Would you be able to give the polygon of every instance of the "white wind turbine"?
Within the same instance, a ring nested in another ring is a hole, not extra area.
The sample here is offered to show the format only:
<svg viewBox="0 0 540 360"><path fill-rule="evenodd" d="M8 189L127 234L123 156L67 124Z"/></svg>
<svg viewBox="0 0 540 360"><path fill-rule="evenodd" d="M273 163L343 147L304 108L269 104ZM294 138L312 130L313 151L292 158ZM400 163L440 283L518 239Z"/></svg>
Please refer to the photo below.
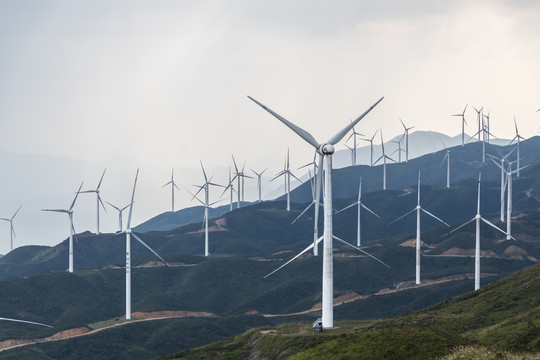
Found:
<svg viewBox="0 0 540 360"><path fill-rule="evenodd" d="M13 238L16 237L13 225L13 220L21 208L23 206L21 205L14 214L11 218L0 218L0 220L8 221L10 224L10 236L11 252L13 249Z"/></svg>
<svg viewBox="0 0 540 360"><path fill-rule="evenodd" d="M359 189L358 194L358 199L357 201L342 209L337 212L336 213L336 214L340 212L344 211L356 205L357 207L357 246L360 247L361 245L361 208L363 208L380 219L380 216L378 215L362 203L361 199L362 191L362 177L360 177Z"/></svg>
<svg viewBox="0 0 540 360"><path fill-rule="evenodd" d="M398 152L398 163L401 163L401 155L402 151L403 151L401 147L401 143L403 139L403 136L398 136L397 140L392 140L390 141L396 144L397 144L397 149L389 155L393 155L394 153Z"/></svg>
<svg viewBox="0 0 540 360"><path fill-rule="evenodd" d="M477 112L477 116L478 130L477 134L473 135L473 139L475 135L478 135L478 142L479 140L480 142L481 130L483 126L483 119L482 115L483 107L478 110L473 105L474 110Z"/></svg>
<svg viewBox="0 0 540 360"><path fill-rule="evenodd" d="M465 118L465 112L467 108L468 104L467 103L462 113L460 114L456 114L451 116L458 116L462 118L462 145L463 147L465 143L464 138L465 133L464 130L464 126L467 124Z"/></svg>
<svg viewBox="0 0 540 360"><path fill-rule="evenodd" d="M421 251L421 236L420 223L421 211L442 223L447 226L451 226L445 222L420 206L420 173L419 171L418 178L417 201L417 206L413 209L390 223L391 224L399 220L416 211L417 215L416 240L416 285L421 284L420 275Z"/></svg>
<svg viewBox="0 0 540 360"><path fill-rule="evenodd" d="M69 260L68 271L72 273L73 271L73 237L75 232L73 224L73 208L74 206L83 184L82 182L72 202L70 207L67 209L42 209L42 211L54 212L67 213L69 218L70 224L69 249L69 255L68 253Z"/></svg>
<svg viewBox="0 0 540 360"><path fill-rule="evenodd" d="M501 222L504 222L505 218L505 200L504 196L507 184L506 179L506 174L504 168L505 168L505 164L507 157L513 153L516 149L517 148L513 148L507 155L503 156L501 154L501 158L498 158L492 155L488 154L488 157L490 157L492 161L498 160L501 162L499 167L501 170L501 175L500 198L500 203L501 207L500 212L500 216Z"/></svg>
<svg viewBox="0 0 540 360"><path fill-rule="evenodd" d="M171 185L171 203L172 209L171 207L171 212L174 212L174 193L175 187L178 191L179 189L174 181L174 168L173 166L171 176L171 180L162 186L162 188L168 185Z"/></svg>
<svg viewBox="0 0 540 360"><path fill-rule="evenodd" d="M491 158L495 165L499 167L503 171L506 176L506 181L505 181L507 189L507 206L506 213L507 217L506 222L507 222L506 239L508 240L512 239L511 232L511 224L512 202L512 182L513 174L515 174L519 171L529 166L528 164L520 169L519 168L513 171L512 170L512 164L510 161L508 164L508 168L507 170L502 167L496 162Z"/></svg>
<svg viewBox="0 0 540 360"><path fill-rule="evenodd" d="M334 152L334 145L338 143L352 128L380 102L383 98L379 100L355 120L333 136L325 143L319 143L310 133L295 125L249 96L247 97L253 101L279 120L318 151L320 158L319 165L324 164L325 187L324 194L324 234L321 238L317 239L316 243L323 239L323 263L322 286L322 324L324 328L333 328L333 262L332 255L334 239L354 247L346 242L333 235L332 192L332 155ZM317 180L317 186L316 193L318 193L319 185L321 181L323 166L319 166ZM313 243L304 250L288 262L290 262L313 247Z"/></svg>
<svg viewBox="0 0 540 360"><path fill-rule="evenodd" d="M482 142L482 162L485 163L486 151L485 145L486 143L487 136L491 135L493 136L488 130L487 126L484 122L482 117L481 123L482 121L482 126L480 130L476 135L476 133L467 141L469 141L475 137L478 133L479 138L481 133L482 137L480 141Z"/></svg>
<svg viewBox="0 0 540 360"><path fill-rule="evenodd" d="M209 249L209 234L208 230L209 214L208 212L210 207L211 206L220 201L220 200L210 203L209 196L209 192L210 186L223 187L225 186L210 182L212 179L209 180L204 169L204 167L201 160L201 166L205 182L203 185L195 185L200 189L194 194L188 191L193 196L192 200L195 199L205 207L204 216L205 240L205 256L210 256ZM204 190L205 199L204 202L197 198L198 193L203 190Z"/></svg>
<svg viewBox="0 0 540 360"><path fill-rule="evenodd" d="M125 314L126 320L131 319L131 236L132 236L155 255L165 264L170 267L168 263L158 254L136 235L132 232L131 225L131 220L133 209L135 190L138 177L139 169L137 169L132 194L131 201L129 207L129 212L126 230L122 233L126 233L126 300L126 316Z"/></svg>
<svg viewBox="0 0 540 360"><path fill-rule="evenodd" d="M362 140L370 142L370 166L372 166L374 165L373 160L373 153L374 155L373 146L373 141L375 136L378 131L377 129L376 131L372 137L371 139L360 139Z"/></svg>
<svg viewBox="0 0 540 360"><path fill-rule="evenodd" d="M445 160L447 161L447 170L446 183L446 187L449 188L450 186L450 151L445 145L443 141L439 138L439 139L441 142L446 151L446 153L440 165L441 167Z"/></svg>
<svg viewBox="0 0 540 360"><path fill-rule="evenodd" d="M123 221L122 220L122 212L130 206L130 204L129 204L122 208L120 208L107 201L105 202L118 211L119 215L118 228L118 232L121 232L122 230Z"/></svg>
<svg viewBox="0 0 540 360"><path fill-rule="evenodd" d="M348 137L346 141L350 141L349 140L352 136L353 140L353 147L351 148L350 147L346 146L350 149L351 149L351 160L353 166L355 166L357 163L357 136L365 136L355 131L354 127L353 126L351 135Z"/></svg>
<svg viewBox="0 0 540 360"><path fill-rule="evenodd" d="M100 222L99 213L100 203L103 208L106 211L105 207L103 203L99 194L101 184L106 171L106 168L103 172L99 182L98 185L95 190L91 190L81 191L81 193L96 193L97 199L97 230L96 234L99 235L100 233Z"/></svg>
<svg viewBox="0 0 540 360"><path fill-rule="evenodd" d="M252 178L252 177L245 174L244 172L245 166L245 162L240 172L238 168L233 155L231 155L233 160L233 163L235 168L235 172L234 176L232 180L237 179L238 183L237 191L238 199L237 206L239 209L241 202L245 201L244 197L245 191L245 182L244 184L245 178Z"/></svg>
<svg viewBox="0 0 540 360"><path fill-rule="evenodd" d="M525 140L525 138L524 138L519 134L517 125L516 120L514 115L514 121L516 134L515 136L510 143L511 145L516 139L517 141L517 172L516 176L519 177L520 177L520 144L521 140Z"/></svg>
<svg viewBox="0 0 540 360"><path fill-rule="evenodd" d="M290 211L290 198L291 186L290 184L291 180L291 176L295 178L297 180L301 182L301 180L294 175L290 170L289 161L289 149L287 149L287 155L285 163L284 170L280 171L273 179L269 180L272 181L284 175L284 179L285 193L287 197L287 211Z"/></svg>
<svg viewBox="0 0 540 360"><path fill-rule="evenodd" d="M488 143L490 142L490 138L489 138L491 134L490 131L490 110L487 115L483 115L486 120L485 126L486 126L487 131L486 135L486 139Z"/></svg>
<svg viewBox="0 0 540 360"><path fill-rule="evenodd" d="M384 145L383 134L381 129L380 136L381 134L381 143L382 153L381 157L373 164L377 164L382 158L383 162L383 190L386 190L386 161L387 159L394 162L397 162L385 154Z"/></svg>
<svg viewBox="0 0 540 360"><path fill-rule="evenodd" d="M251 170L257 177L257 182L258 200L259 204L262 200L262 182L261 178L264 173L267 169L264 169L262 172L258 173L252 169Z"/></svg>
<svg viewBox="0 0 540 360"><path fill-rule="evenodd" d="M480 222L481 220L485 223L506 235L506 233L502 230L484 218L480 214L480 188L481 174L479 174L478 185L477 213L475 217L456 228L443 236L452 233L474 221L476 222L476 231L475 254L475 291L480 288Z"/></svg>
<svg viewBox="0 0 540 360"><path fill-rule="evenodd" d="M237 192L234 188L233 184L234 178L231 177L231 169L229 164L229 173L228 184L224 189L223 194L222 192L221 197L224 195L227 190L230 190L230 211L234 210L233 209L233 196L235 192Z"/></svg>
<svg viewBox="0 0 540 360"><path fill-rule="evenodd" d="M414 128L414 125L413 127L409 127L407 128L404 123L400 117L400 121L403 126L404 130L405 142L406 143L405 150L406 158L406 162L408 162L409 152L408 146L409 142L408 143L409 130ZM401 163L401 160L400 161Z"/></svg>
<svg viewBox="0 0 540 360"><path fill-rule="evenodd" d="M53 328L53 326L37 322L28 321L24 320L9 318L0 317L0 321L6 321L13 322L30 324L37 325L45 327Z"/></svg>

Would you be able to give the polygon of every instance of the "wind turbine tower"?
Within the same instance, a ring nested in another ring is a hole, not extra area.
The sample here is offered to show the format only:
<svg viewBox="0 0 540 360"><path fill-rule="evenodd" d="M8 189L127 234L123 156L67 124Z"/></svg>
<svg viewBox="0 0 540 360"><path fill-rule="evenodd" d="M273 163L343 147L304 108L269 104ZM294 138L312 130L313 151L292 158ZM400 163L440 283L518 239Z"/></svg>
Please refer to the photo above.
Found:
<svg viewBox="0 0 540 360"><path fill-rule="evenodd" d="M446 187L449 188L450 186L450 150L445 146L444 142L440 139L441 142L446 151L446 154L441 163L441 167L445 160L447 161L447 170L446 183Z"/></svg>
<svg viewBox="0 0 540 360"><path fill-rule="evenodd" d="M383 135L382 129L380 132L381 138L382 156L373 164L377 164L382 158L383 162L383 190L386 190L386 161L387 159L394 162L397 162L385 154Z"/></svg>
<svg viewBox="0 0 540 360"><path fill-rule="evenodd" d="M463 147L465 143L464 138L465 133L464 130L464 126L467 124L465 118L465 112L467 108L468 104L467 103L462 113L460 114L456 114L452 116L458 116L462 118L462 145Z"/></svg>
<svg viewBox="0 0 540 360"><path fill-rule="evenodd" d="M420 275L421 250L421 238L420 221L421 211L432 217L447 226L451 226L445 222L431 213L421 207L420 202L420 173L419 171L418 178L417 203L416 207L407 213L388 224L391 224L399 220L416 211L417 215L416 240L416 283L417 285L421 284Z"/></svg>
<svg viewBox="0 0 540 360"><path fill-rule="evenodd" d="M68 270L71 274L73 271L73 237L75 232L73 224L73 208L82 187L83 183L81 184L70 207L67 209L42 209L42 211L54 212L67 213L69 218L70 224L69 249L69 253L68 257L69 259Z"/></svg>
<svg viewBox="0 0 540 360"><path fill-rule="evenodd" d="M285 163L284 170L280 171L273 179L269 180L272 181L282 176L284 176L284 182L285 192L287 199L287 208L286 206L287 211L290 211L290 198L291 186L290 184L291 180L291 176L295 178L297 180L301 182L301 180L296 177L290 170L289 151L289 149L287 149L287 155Z"/></svg>
<svg viewBox="0 0 540 360"><path fill-rule="evenodd" d="M366 115L384 98L379 100L360 116L333 136L325 143L319 143L310 133L290 122L254 99L248 96L253 101L279 120L317 150L324 165L325 186L323 198L324 200L324 223L323 248L322 300L322 322L324 328L333 328L333 261L332 257L333 247L333 241L336 237L333 234L332 175L332 155L335 151L334 146ZM317 182L320 182L322 174L323 166L320 166L318 170ZM313 244L305 248L304 252L309 250Z"/></svg>
<svg viewBox="0 0 540 360"><path fill-rule="evenodd" d="M477 131L478 139L478 141L480 141L481 131L482 127L483 119L482 115L483 107L479 109L479 110L474 107L473 107L474 109L477 113L478 133Z"/></svg>
<svg viewBox="0 0 540 360"><path fill-rule="evenodd" d="M374 152L373 147L373 142L377 132L379 131L377 129L376 131L372 137L371 139L360 139L362 140L370 142L370 166L372 166L374 165L373 160L373 156Z"/></svg>
<svg viewBox="0 0 540 360"><path fill-rule="evenodd" d="M174 181L174 168L173 166L171 176L171 180L162 186L162 188L168 185L171 185L171 212L174 212L174 192L175 188L178 190L180 190Z"/></svg>
<svg viewBox="0 0 540 360"><path fill-rule="evenodd" d="M14 250L13 249L13 240L15 236L15 233L13 225L13 220L18 213L22 206L23 205L21 205L14 214L11 218L0 218L0 220L8 221L10 224L10 251Z"/></svg>
<svg viewBox="0 0 540 360"><path fill-rule="evenodd" d="M258 173L252 169L251 170L257 177L257 185L258 197L258 201L259 203L262 202L262 180L261 178L264 173L267 169L264 169L262 172Z"/></svg>
<svg viewBox="0 0 540 360"><path fill-rule="evenodd" d="M405 145L406 162L408 162L409 154L409 147L408 149L409 141L408 143L409 130L413 129L415 127L409 127L407 128L401 118L399 119L404 129L405 143L406 147ZM401 163L401 160L400 161Z"/></svg>
<svg viewBox="0 0 540 360"><path fill-rule="evenodd" d="M96 193L97 199L96 198L97 204L96 202L97 208L96 207L97 213L97 230L96 234L99 235L100 233L100 220L99 213L100 203L103 208L106 212L106 210L99 194L100 190L99 191L104 176L106 171L106 168L103 172L99 182L96 188L97 189L91 190L81 191L81 193Z"/></svg>
<svg viewBox="0 0 540 360"><path fill-rule="evenodd" d="M353 140L353 146L352 148L348 147L350 148L352 153L351 160L353 166L357 165L357 136L365 136L355 131L354 127L353 127L351 135L348 137L346 141L350 141L349 140L352 136Z"/></svg>
<svg viewBox="0 0 540 360"><path fill-rule="evenodd" d="M514 115L514 121L516 134L515 136L510 143L511 144L515 141L517 140L517 172L516 176L519 177L520 177L520 144L521 140L525 140L525 138L524 138L519 134L516 120Z"/></svg>

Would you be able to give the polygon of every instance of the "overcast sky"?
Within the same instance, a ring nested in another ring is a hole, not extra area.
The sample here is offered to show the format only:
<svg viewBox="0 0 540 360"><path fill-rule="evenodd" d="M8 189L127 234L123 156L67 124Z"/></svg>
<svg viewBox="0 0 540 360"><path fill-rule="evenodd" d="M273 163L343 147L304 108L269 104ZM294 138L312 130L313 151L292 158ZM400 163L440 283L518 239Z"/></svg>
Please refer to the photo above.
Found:
<svg viewBox="0 0 540 360"><path fill-rule="evenodd" d="M88 160L105 167L123 160L126 166L199 167L199 159L209 166L228 166L231 152L254 167L280 169L287 147L291 148L292 162L304 163L312 159L312 149L279 122L246 98L250 95L314 135L322 143L382 96L386 98L363 120L356 130L369 136L380 127L389 139L402 131L398 117L417 130L434 130L453 136L461 131L459 119L451 116L470 104L466 114L469 135L476 131L474 105L491 111L491 130L496 136L509 138L514 135L513 116L517 118L521 134L527 138L536 134L540 123L540 21L540 1L358 1L241 1L20 1L0 0L0 151L59 155Z"/></svg>

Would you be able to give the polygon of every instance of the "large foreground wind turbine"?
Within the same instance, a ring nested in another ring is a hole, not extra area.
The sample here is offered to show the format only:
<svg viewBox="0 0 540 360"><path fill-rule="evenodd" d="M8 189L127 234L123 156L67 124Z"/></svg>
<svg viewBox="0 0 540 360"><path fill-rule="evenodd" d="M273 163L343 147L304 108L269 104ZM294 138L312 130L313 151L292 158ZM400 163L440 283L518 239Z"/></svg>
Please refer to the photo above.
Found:
<svg viewBox="0 0 540 360"><path fill-rule="evenodd" d="M99 194L101 184L106 171L106 168L103 172L99 182L95 190L91 190L81 191L81 193L96 193L97 199L97 230L96 234L100 235L100 222L99 213L100 203L103 208L106 212L106 210Z"/></svg>
<svg viewBox="0 0 540 360"><path fill-rule="evenodd" d="M70 207L67 209L42 209L42 211L54 212L67 213L69 218L70 224L69 249L69 256L68 254L69 260L68 271L72 273L73 271L73 237L75 232L73 224L73 208L82 187L83 183L82 182L72 202Z"/></svg>
<svg viewBox="0 0 540 360"><path fill-rule="evenodd" d="M126 320L131 319L131 236L132 236L155 255L165 264L170 267L168 263L158 254L136 235L132 231L130 224L133 210L134 198L136 186L139 171L137 168L132 194L131 201L129 207L129 212L126 230L125 229L126 239L126 300L126 316L125 314Z"/></svg>
<svg viewBox="0 0 540 360"><path fill-rule="evenodd" d="M13 220L21 208L23 206L21 205L14 214L11 218L0 218L0 220L8 221L10 224L10 236L11 252L13 249L13 238L15 237L15 233L13 225Z"/></svg>
<svg viewBox="0 0 540 360"><path fill-rule="evenodd" d="M497 230L506 235L506 233L495 225L490 222L484 218L480 214L480 188L481 174L479 174L478 185L477 211L476 216L445 235L452 233L474 221L476 222L476 232L475 255L475 290L478 290L480 287L480 220Z"/></svg>
<svg viewBox="0 0 540 360"><path fill-rule="evenodd" d="M382 154L381 156L374 164L378 163L382 158L383 162L383 190L386 190L386 161L387 159L391 161L396 162L396 161L385 154L384 143L382 129L380 133L381 137L381 142Z"/></svg>
<svg viewBox="0 0 540 360"><path fill-rule="evenodd" d="M123 223L122 218L122 212L131 205L129 204L122 208L120 208L107 201L106 201L109 205L118 211L119 215L118 228L118 232L121 232L122 230Z"/></svg>
<svg viewBox="0 0 540 360"><path fill-rule="evenodd" d="M171 176L171 180L162 186L162 188L168 185L171 185L171 212L174 212L174 192L175 188L178 190L180 190L174 181L174 168L173 166Z"/></svg>
<svg viewBox="0 0 540 360"><path fill-rule="evenodd" d="M460 114L456 114L451 116L458 116L462 118L462 145L463 147L465 143L464 138L464 127L466 124L465 116L465 112L467 108L468 104L467 103L462 113Z"/></svg>
<svg viewBox="0 0 540 360"><path fill-rule="evenodd" d="M356 205L357 207L357 246L360 247L361 245L361 208L363 208L380 219L380 216L378 215L362 203L361 199L362 191L362 177L360 177L359 189L358 194L358 199L357 201L342 209L337 212L336 213L336 214L340 212L344 211Z"/></svg>
<svg viewBox="0 0 540 360"><path fill-rule="evenodd" d="M417 201L417 206L413 209L390 223L391 224L399 220L416 211L417 215L416 240L416 285L421 284L420 275L421 249L421 236L420 223L421 211L432 217L447 226L451 226L445 222L420 206L420 173L419 171L418 178Z"/></svg>
<svg viewBox="0 0 540 360"><path fill-rule="evenodd" d="M337 238L333 235L332 192L332 155L335 151L334 146L365 116L384 98L380 99L361 115L333 136L325 143L320 143L309 133L303 129L295 125L249 96L247 97L253 101L279 120L317 150L323 162L324 166L325 185L324 194L324 223L323 248L322 300L322 324L324 328L333 328L333 261L332 257L333 245L333 239ZM322 169L322 165L318 170L317 182L321 180ZM314 245L312 244L304 250L304 252L309 250Z"/></svg>

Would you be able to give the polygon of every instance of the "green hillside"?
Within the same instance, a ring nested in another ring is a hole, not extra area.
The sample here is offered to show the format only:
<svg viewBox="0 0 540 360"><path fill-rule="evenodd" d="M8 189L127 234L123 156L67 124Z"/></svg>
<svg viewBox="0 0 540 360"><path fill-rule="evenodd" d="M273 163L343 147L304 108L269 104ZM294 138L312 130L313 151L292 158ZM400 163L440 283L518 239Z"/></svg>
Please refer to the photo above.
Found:
<svg viewBox="0 0 540 360"><path fill-rule="evenodd" d="M514 275L491 284L478 291L464 294L419 311L390 319L370 322L343 321L337 323L337 329L326 330L321 334L312 334L309 323L286 324L276 328L266 328L253 329L240 336L229 338L195 349L181 352L161 359L243 359L255 354L262 359L312 359L316 358L349 359L434 359L446 356L450 359L473 359L466 354L482 354L482 359L537 358L540 354L540 265L536 265Z"/></svg>

